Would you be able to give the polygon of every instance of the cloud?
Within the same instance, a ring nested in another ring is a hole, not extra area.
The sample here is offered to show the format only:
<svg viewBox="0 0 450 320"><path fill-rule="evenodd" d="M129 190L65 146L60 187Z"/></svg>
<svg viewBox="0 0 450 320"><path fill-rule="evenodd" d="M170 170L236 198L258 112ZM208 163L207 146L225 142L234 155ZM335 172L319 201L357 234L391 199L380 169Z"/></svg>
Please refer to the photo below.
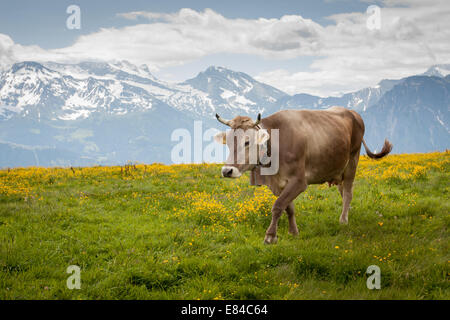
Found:
<svg viewBox="0 0 450 320"><path fill-rule="evenodd" d="M7 35L0 33L0 70L10 66L13 63L21 60L31 54L34 49L36 54L42 51L39 47L35 46L22 46L18 44L15 44L13 40Z"/></svg>
<svg viewBox="0 0 450 320"><path fill-rule="evenodd" d="M276 70L262 73L256 76L257 79L278 87L289 93L303 92L325 96L356 90L368 86L373 86L382 79L388 78L393 79L412 75L424 72L428 67L434 64L450 62L450 3L442 1L426 2L399 0L390 0L385 2L386 7L381 8L381 22L380 29L369 30L366 26L368 13L351 13L339 14L327 17L335 23L325 27L320 39L320 49L317 54L321 56L311 64L309 72L289 72L289 70Z"/></svg>
<svg viewBox="0 0 450 320"><path fill-rule="evenodd" d="M10 67L13 63L21 61L33 60L38 61L57 61L70 62L73 56L66 55L63 53L58 53L56 49L56 51L47 50L43 49L36 45L32 45L24 46L16 43L7 35L0 33L0 70Z"/></svg>
<svg viewBox="0 0 450 320"><path fill-rule="evenodd" d="M10 37L0 34L0 67L21 60L50 60L62 62L88 60L128 60L137 64L148 64L153 71L183 64L214 54L227 53L257 55L269 59L293 59L306 56L315 58L308 71L296 72L280 69L258 74L255 78L291 93L304 92L325 95L348 91L375 84L383 78L397 78L422 72L433 63L450 63L450 1L387 0L379 3L381 7L381 29L369 30L366 25L368 14L364 12L353 12L333 15L327 18L333 23L325 26L299 15L286 15L277 19L253 19L227 18L210 9L199 11L185 8L173 13L162 13L138 11L118 14L120 18L135 20L137 24L120 28L103 28L96 32L78 37L73 45L61 49L45 50L35 46L23 46L14 43Z"/></svg>
<svg viewBox="0 0 450 320"><path fill-rule="evenodd" d="M13 47L14 43L10 37L6 35L2 34L0 34L0 68L2 69L10 64L14 62L13 56L14 57L13 51Z"/></svg>
<svg viewBox="0 0 450 320"><path fill-rule="evenodd" d="M140 17L148 19L148 23L142 23L122 28L104 28L96 32L81 36L69 47L46 51L47 55L53 59L73 61L91 59L106 59L129 60L136 63L145 63L155 68L161 68L183 64L203 57L207 55L219 53L236 53L251 54L280 59L291 58L301 55L315 55L323 27L319 24L299 16L284 16L279 19L229 19L210 9L206 9L201 12L185 8L175 13L167 14L148 12L134 12L118 14L120 17L134 20ZM41 58L41 54L30 54L29 59ZM26 56L26 48L22 47L23 52L19 56Z"/></svg>

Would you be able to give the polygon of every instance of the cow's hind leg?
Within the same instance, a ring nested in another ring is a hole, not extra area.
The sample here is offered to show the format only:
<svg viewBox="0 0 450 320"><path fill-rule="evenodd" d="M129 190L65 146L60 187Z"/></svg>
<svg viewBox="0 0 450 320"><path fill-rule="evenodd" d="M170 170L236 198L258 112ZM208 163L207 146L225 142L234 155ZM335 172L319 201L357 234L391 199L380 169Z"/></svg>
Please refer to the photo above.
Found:
<svg viewBox="0 0 450 320"><path fill-rule="evenodd" d="M266 235L264 241L267 244L272 244L277 242L277 228L279 219L283 212L296 197L308 187L304 179L292 179L288 183L281 193L279 197L275 202L272 208L272 220L270 225L266 232Z"/></svg>
<svg viewBox="0 0 450 320"><path fill-rule="evenodd" d="M347 224L348 222L348 212L350 207L350 203L352 199L353 185L353 181L348 181L344 180L343 185L343 196L342 194L343 202L343 206L341 215L339 220L341 224Z"/></svg>
<svg viewBox="0 0 450 320"><path fill-rule="evenodd" d="M348 224L348 213L353 194L353 183L359 158L359 151L352 155L346 168L344 172L342 185L338 186L342 196L343 200L343 205L342 212L340 218L340 224Z"/></svg>
<svg viewBox="0 0 450 320"><path fill-rule="evenodd" d="M343 183L342 182L338 184L338 189L340 193L342 198L343 198Z"/></svg>
<svg viewBox="0 0 450 320"><path fill-rule="evenodd" d="M289 228L289 233L295 236L299 234L295 218L295 207L294 202L291 202L286 209L286 212L288 216Z"/></svg>

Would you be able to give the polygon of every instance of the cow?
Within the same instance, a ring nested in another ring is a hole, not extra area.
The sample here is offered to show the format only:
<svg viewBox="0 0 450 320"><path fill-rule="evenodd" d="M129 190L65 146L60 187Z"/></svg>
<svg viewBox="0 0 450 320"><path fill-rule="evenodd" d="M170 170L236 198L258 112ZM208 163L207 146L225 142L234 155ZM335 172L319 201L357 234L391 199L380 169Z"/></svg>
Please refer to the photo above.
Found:
<svg viewBox="0 0 450 320"><path fill-rule="evenodd" d="M353 193L353 184L360 154L361 144L363 145L369 158L380 159L390 153L393 147L391 143L386 139L381 151L377 153L372 153L367 146L363 138L365 130L364 122L358 112L337 106L322 110L282 110L262 119L260 113L256 121L246 116L238 116L231 120L224 119L216 114L217 120L233 129L216 134L214 138L219 143L226 144L230 150L229 155L221 171L222 176L226 178L236 178L246 171L250 171L251 185L267 185L277 198L271 210L272 220L266 232L264 240L265 244L273 244L277 242L277 230L278 222L283 212L287 213L289 225L289 234L298 235L298 230L295 218L295 208L293 202L297 196L306 190L308 185L328 183L337 186L343 200L343 206L339 221L343 224L348 224L348 213ZM249 162L249 145L266 146L268 155L273 147L271 139L273 130L278 128L278 169L276 173L269 175L262 175L261 170L264 166L261 162L262 152L257 152L257 161ZM238 130L246 134L235 134ZM236 161L241 156L244 161Z"/></svg>

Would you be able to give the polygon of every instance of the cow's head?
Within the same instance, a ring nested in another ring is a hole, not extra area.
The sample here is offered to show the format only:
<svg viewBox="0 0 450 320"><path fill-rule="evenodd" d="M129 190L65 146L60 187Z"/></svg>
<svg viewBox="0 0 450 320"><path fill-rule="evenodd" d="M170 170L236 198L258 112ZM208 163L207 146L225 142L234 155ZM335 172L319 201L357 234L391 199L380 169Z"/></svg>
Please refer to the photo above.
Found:
<svg viewBox="0 0 450 320"><path fill-rule="evenodd" d="M255 121L248 117L244 116L238 116L231 120L225 120L216 114L218 121L232 128L231 129L217 134L214 138L218 143L227 144L230 151L229 156L225 164L222 168L222 176L225 177L236 178L241 176L243 172L251 170L257 166L260 160L262 148L270 137L267 130L260 128L259 124L261 120L261 114L259 114L257 120Z"/></svg>

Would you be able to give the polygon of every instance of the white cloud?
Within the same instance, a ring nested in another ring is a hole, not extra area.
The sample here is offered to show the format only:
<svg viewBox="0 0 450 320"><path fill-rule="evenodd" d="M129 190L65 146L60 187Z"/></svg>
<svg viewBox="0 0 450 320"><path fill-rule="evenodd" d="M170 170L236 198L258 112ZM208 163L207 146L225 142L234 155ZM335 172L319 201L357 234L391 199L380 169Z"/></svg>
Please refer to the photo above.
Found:
<svg viewBox="0 0 450 320"><path fill-rule="evenodd" d="M147 22L121 28L105 28L93 33L79 37L72 46L51 50L44 50L36 46L22 46L13 42L8 36L0 34L0 67L21 60L49 60L60 61L99 60L128 60L137 64L146 63L154 70L183 64L212 54L227 53L258 55L270 59L288 59L306 56L317 57L311 65L311 72L291 72L287 70L275 70L257 75L257 79L291 93L304 92L325 95L352 90L375 84L383 78L396 78L422 72L433 63L450 63L450 1L385 0L381 12L381 29L371 31L366 28L367 13L350 13L334 15L328 18L334 23L324 26L298 15L287 15L277 19L229 19L210 9L200 12L190 9L183 9L175 13L133 12L118 14L123 18L134 20L145 18Z"/></svg>
<svg viewBox="0 0 450 320"><path fill-rule="evenodd" d="M305 19L300 16L284 16L279 19L228 19L210 9L200 12L190 9L181 9L178 13L164 14L149 12L137 12L125 13L118 15L131 20L141 16L149 19L148 23L134 25L121 28L103 28L97 32L81 36L70 47L45 51L51 59L65 60L106 59L129 60L136 63L146 63L156 68L160 68L182 64L211 54L222 53L239 53L260 55L273 58L290 58L302 55L314 55L317 50L323 27L309 19ZM39 49L36 56L21 46L22 52L15 52L14 58L26 56L29 52L29 59L43 58ZM9 43L10 48L16 44Z"/></svg>
<svg viewBox="0 0 450 320"><path fill-rule="evenodd" d="M40 58L48 57L49 53L37 46L24 46L17 44L7 35L0 33L0 70L9 67L13 63L19 61L28 60L31 58L41 59Z"/></svg>
<svg viewBox="0 0 450 320"><path fill-rule="evenodd" d="M367 13L356 13L340 14L329 17L335 23L324 28L323 36L320 40L322 44L319 55L323 57L315 60L311 65L311 72L300 72L292 73L287 70L277 70L260 74L255 78L285 90L289 93L303 92L325 96L359 89L366 86L372 86L382 79L387 78L395 79L424 72L430 65L450 62L450 2L446 1L423 2L402 0L388 0L385 7L381 8L381 28L377 30L367 30L366 25Z"/></svg>

